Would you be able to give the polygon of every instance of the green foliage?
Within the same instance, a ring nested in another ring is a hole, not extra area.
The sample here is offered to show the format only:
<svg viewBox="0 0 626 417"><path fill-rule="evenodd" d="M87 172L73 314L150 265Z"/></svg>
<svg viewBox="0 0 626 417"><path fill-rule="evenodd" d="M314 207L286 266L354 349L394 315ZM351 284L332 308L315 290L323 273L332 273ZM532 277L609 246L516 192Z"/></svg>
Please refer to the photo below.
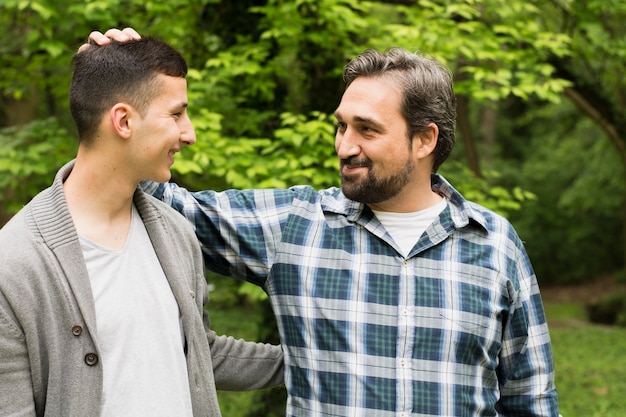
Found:
<svg viewBox="0 0 626 417"><path fill-rule="evenodd" d="M621 237L615 230L621 230L622 224L620 215L624 185L621 181L624 169L615 153L611 152L610 144L590 121L579 117L571 105L560 105L526 113L526 117L520 118L514 129L524 130L527 143L523 164L501 169L503 175L523 188L537 194L537 199L526 204L523 211L512 212L510 217L525 243L540 280L554 283L579 282L602 273L612 272L620 267L622 261L620 256ZM559 119L560 123L551 125L548 120Z"/></svg>
<svg viewBox="0 0 626 417"><path fill-rule="evenodd" d="M510 190L502 186L498 185L498 181L501 176L498 172L489 170L483 172L483 177L477 177L468 167L461 163L451 161L444 164L441 169L441 173L454 185L459 184L458 189L464 196L468 200L478 203L506 217L510 216L511 213L520 210L524 202L536 200L536 196L532 192L524 190L520 186L515 186Z"/></svg>
<svg viewBox="0 0 626 417"><path fill-rule="evenodd" d="M52 118L35 121L23 127L11 127L0 129L0 191L3 196L4 210L10 213L15 213L38 192L50 185L55 173L63 164L71 159L76 151L76 139L71 137L65 129L59 125L56 119Z"/></svg>
<svg viewBox="0 0 626 417"><path fill-rule="evenodd" d="M581 81L578 88L595 90L596 94L608 103L593 103L601 110L608 106L617 106L616 120L611 121L618 125L623 137L626 120L621 111L625 103L624 94L626 90L626 81L624 77L624 64L626 60L626 27L622 24L626 18L626 2L619 0L592 0L584 2L562 2L564 11L562 19L555 22L565 28L572 38L572 52L576 59L567 60L567 68Z"/></svg>
<svg viewBox="0 0 626 417"><path fill-rule="evenodd" d="M336 185L338 168L334 151L334 127L329 116L319 112L313 112L308 116L283 113L280 117L280 126L275 129L272 138L231 138L220 135L222 116L202 109L194 116L194 123L199 140L194 147L183 150L183 158L178 159L173 168L179 175L185 175L181 180L192 188L206 188L206 183L241 189L255 188L287 187L292 185L307 184L320 188Z"/></svg>
<svg viewBox="0 0 626 417"><path fill-rule="evenodd" d="M0 5L0 31L3 35L3 41L0 45L0 65L3 75L0 79L0 96L10 97L19 100L32 95L37 91L50 95L49 108L40 110L47 114L58 111L57 104L65 105L69 81L71 57L92 30L105 30L111 27L135 26L144 32L159 33L175 45L182 48L189 22L194 22L203 6L209 0L170 0L164 3L160 1L118 0L69 0L62 2L54 0L4 0ZM172 26L172 19L176 19L180 24Z"/></svg>
<svg viewBox="0 0 626 417"><path fill-rule="evenodd" d="M397 44L407 48L428 51L455 69L459 76L455 86L456 93L470 96L477 101L492 101L514 96L524 99L537 97L543 100L558 101L563 90L570 82L553 77L554 67L547 61L550 56L566 56L570 54L569 35L548 30L540 25L538 19L544 14L540 7L530 2L503 0L486 0L442 1L420 0L419 7L409 6L398 7L404 18L398 22L385 26L373 43L374 47L382 48Z"/></svg>

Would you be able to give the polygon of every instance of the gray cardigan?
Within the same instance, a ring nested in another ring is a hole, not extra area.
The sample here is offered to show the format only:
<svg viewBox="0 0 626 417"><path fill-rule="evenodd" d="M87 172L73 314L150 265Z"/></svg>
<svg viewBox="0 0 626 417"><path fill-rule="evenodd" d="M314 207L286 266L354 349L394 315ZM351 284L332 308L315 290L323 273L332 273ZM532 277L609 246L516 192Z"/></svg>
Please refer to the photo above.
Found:
<svg viewBox="0 0 626 417"><path fill-rule="evenodd" d="M97 339L94 303L87 271L76 231L66 204L62 183L74 166L72 161L59 171L51 187L41 192L0 230L0 416L14 416L87 417L100 415L103 379ZM209 329L209 318L204 306L208 299L200 248L192 228L182 216L156 199L137 189L134 200L180 309L187 346L187 364L194 416L220 416L215 389L232 390L247 390L268 387L282 383L282 350L277 346L247 342L217 335Z"/></svg>

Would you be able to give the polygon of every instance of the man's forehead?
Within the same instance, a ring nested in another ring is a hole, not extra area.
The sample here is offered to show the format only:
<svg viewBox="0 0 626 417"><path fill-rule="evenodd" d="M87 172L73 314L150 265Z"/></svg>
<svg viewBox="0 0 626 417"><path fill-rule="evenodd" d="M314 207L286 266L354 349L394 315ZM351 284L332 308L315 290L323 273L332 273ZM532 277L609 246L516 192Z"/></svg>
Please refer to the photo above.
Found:
<svg viewBox="0 0 626 417"><path fill-rule="evenodd" d="M384 99L352 95L348 99L343 98L337 109L335 110L334 115L337 120L354 123L382 125L398 117L402 117L400 100L389 97L382 98Z"/></svg>

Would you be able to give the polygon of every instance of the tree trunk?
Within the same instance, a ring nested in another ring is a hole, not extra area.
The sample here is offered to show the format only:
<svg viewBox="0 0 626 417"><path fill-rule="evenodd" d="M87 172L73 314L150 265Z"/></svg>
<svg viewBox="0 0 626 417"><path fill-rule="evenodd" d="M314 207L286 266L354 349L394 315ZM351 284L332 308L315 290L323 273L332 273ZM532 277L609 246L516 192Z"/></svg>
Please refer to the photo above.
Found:
<svg viewBox="0 0 626 417"><path fill-rule="evenodd" d="M477 177L481 177L480 164L472 131L469 115L469 111L466 97L461 95L457 97L457 126L461 135L464 144L468 165Z"/></svg>
<svg viewBox="0 0 626 417"><path fill-rule="evenodd" d="M481 161L485 162L489 165L493 160L497 137L497 123L498 115L497 102L490 101L481 109L479 126L482 146L481 151Z"/></svg>
<svg viewBox="0 0 626 417"><path fill-rule="evenodd" d="M5 96L0 98L0 109L4 115L4 126L18 126L23 125L32 121L36 118L39 99L36 88L32 87L30 90L30 94L21 99L14 99L13 97Z"/></svg>

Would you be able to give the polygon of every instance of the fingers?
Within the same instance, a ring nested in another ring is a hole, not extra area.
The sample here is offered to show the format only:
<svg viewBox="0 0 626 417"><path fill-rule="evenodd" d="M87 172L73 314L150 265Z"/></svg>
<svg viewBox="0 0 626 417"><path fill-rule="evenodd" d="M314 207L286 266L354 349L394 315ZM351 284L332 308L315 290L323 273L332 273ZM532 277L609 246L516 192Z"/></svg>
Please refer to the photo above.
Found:
<svg viewBox="0 0 626 417"><path fill-rule="evenodd" d="M119 42L123 42L131 40L138 40L142 37L132 28L127 27L122 30L116 29L117 28L112 28L106 31L103 36L107 37L107 38L115 40ZM100 39L100 36L97 37Z"/></svg>
<svg viewBox="0 0 626 417"><path fill-rule="evenodd" d="M78 52L80 52L92 45L102 46L108 44L111 40L115 40L119 42L123 42L131 40L138 40L142 37L132 28L125 28L122 30L112 28L107 30L104 34L99 31L92 31L88 38L88 43L84 44L80 46Z"/></svg>
<svg viewBox="0 0 626 417"><path fill-rule="evenodd" d="M91 32L88 39L88 43L92 45L96 45L101 46L110 43L111 37L108 37L104 34L98 31L95 31Z"/></svg>
<svg viewBox="0 0 626 417"><path fill-rule="evenodd" d="M122 30L123 34L124 33L132 39L134 40L138 40L141 39L141 35L134 29L129 27L127 27Z"/></svg>

